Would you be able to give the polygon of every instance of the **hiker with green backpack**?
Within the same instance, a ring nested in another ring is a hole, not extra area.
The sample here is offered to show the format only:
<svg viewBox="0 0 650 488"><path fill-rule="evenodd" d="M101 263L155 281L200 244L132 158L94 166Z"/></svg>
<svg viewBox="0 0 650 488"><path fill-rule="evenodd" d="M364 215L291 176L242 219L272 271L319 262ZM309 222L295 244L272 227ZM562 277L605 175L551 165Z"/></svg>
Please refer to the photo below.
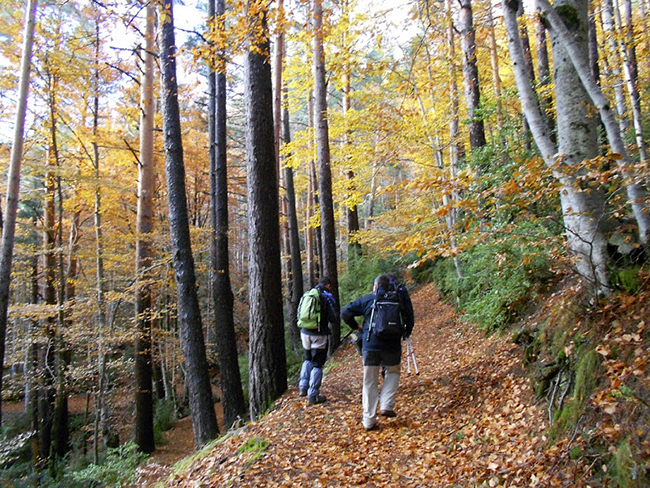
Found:
<svg viewBox="0 0 650 488"><path fill-rule="evenodd" d="M328 344L328 338L330 334L329 323L337 323L339 318L336 312L336 303L331 292L331 280L327 277L322 277L317 285L302 296L298 308L298 326L301 331L301 337L305 358L301 368L299 384L300 396L307 396L309 404L318 404L326 402L326 397L319 394L323 375L322 369L327 358Z"/></svg>

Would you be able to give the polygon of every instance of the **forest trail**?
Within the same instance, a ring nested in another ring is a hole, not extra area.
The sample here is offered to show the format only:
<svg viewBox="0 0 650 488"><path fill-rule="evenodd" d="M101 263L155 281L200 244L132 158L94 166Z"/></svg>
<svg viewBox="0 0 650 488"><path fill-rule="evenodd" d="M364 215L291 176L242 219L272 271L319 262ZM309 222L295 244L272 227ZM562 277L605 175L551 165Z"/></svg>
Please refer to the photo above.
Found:
<svg viewBox="0 0 650 488"><path fill-rule="evenodd" d="M578 486L582 484L564 446L550 447L544 433L547 426L547 415L544 408L535 404L529 381L521 364L521 352L506 334L487 336L474 327L459 320L450 306L441 301L432 285L416 289L412 297L416 314L416 327L411 338L421 374L407 374L407 365L404 357L394 420L379 417L379 430L365 432L361 425L361 359L350 344L343 346L329 363L321 391L329 400L321 405L309 406L293 384L264 418L231 433L215 445L209 453L170 478L159 478L161 486L197 487L202 486L282 487L303 486L433 487L510 486ZM169 466L159 474L169 473ZM169 442L175 443L173 432Z"/></svg>

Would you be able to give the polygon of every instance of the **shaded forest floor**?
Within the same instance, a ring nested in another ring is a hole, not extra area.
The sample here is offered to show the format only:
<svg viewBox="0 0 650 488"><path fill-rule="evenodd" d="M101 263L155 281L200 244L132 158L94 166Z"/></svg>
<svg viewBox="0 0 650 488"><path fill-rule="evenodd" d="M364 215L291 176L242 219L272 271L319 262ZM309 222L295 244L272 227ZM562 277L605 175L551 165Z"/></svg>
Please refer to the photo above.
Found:
<svg viewBox="0 0 650 488"><path fill-rule="evenodd" d="M170 464L180 457L191 453L192 435L190 419L185 419L166 435L167 444L154 454L140 476L139 486L151 486L155 479L162 486L254 486L277 487L304 486L388 486L392 487L483 486L579 486L587 482L580 478L589 470L581 461L570 460L568 440L551 446L544 434L548 426L545 406L536 404L526 372L521 363L522 350L507 336L487 336L473 326L459 321L451 306L442 302L432 286L426 285L412 294L417 323L412 339L420 374L407 374L406 359L402 364L402 375L394 420L380 417L378 430L367 432L361 426L362 361L350 344L342 347L328 364L321 392L329 398L326 403L310 407L293 384L264 418L229 434L192 461L185 460L183 471L172 475Z"/></svg>

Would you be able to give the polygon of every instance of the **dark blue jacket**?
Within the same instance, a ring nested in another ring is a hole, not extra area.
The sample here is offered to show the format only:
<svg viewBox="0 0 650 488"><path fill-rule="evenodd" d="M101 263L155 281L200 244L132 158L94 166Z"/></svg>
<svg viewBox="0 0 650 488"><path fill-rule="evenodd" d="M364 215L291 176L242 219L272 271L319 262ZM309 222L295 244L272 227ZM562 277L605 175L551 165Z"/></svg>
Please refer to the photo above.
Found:
<svg viewBox="0 0 650 488"><path fill-rule="evenodd" d="M308 335L330 335L329 323L337 323L339 320L336 313L336 302L332 294L322 285L318 284L315 288L318 289L321 302L321 314L318 329L300 329L301 333Z"/></svg>
<svg viewBox="0 0 650 488"><path fill-rule="evenodd" d="M360 316L364 317L362 329L362 347L363 351L401 351L401 339L387 341L377 338L376 334L371 334L368 338L368 333L372 311L372 307L376 296L373 292L358 299L350 303L343 308L341 312L341 319L353 329L358 329L358 325L354 317ZM408 305L402 303L402 316L405 322L406 330L410 332L413 328L413 313L412 305L410 305L410 315L408 309ZM384 293L384 289L378 288L377 293Z"/></svg>
<svg viewBox="0 0 650 488"><path fill-rule="evenodd" d="M401 283L395 279L390 279L390 286L395 289L400 298L403 307L402 310L402 316L405 326L405 337L410 337L414 326L414 311L410 295L406 287Z"/></svg>

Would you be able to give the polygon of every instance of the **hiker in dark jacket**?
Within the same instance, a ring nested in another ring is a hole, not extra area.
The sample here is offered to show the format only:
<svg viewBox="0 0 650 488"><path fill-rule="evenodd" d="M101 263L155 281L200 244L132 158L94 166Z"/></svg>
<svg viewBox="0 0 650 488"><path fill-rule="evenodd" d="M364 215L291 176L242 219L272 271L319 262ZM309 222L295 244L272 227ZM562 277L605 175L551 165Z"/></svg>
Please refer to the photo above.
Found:
<svg viewBox="0 0 650 488"><path fill-rule="evenodd" d="M362 424L365 430L371 430L375 428L377 421L377 407L379 402L381 415L387 417L395 417L395 397L399 384L401 356L401 337L391 340L381 340L375 333L369 332L373 306L376 297L390 291L390 282L387 275L379 275L374 282L373 292L358 299L345 306L341 312L341 317L352 329L359 329L355 317L360 316L364 317L362 329L362 351L364 370L362 398L363 408ZM409 312L407 304L403 304L400 299L401 307L401 312L406 331L410 334L414 325L414 316L412 310L412 304ZM386 369L380 397L378 385L380 370L382 366Z"/></svg>
<svg viewBox="0 0 650 488"><path fill-rule="evenodd" d="M414 323L414 310L408 289L399 281L394 273L387 273L386 275L389 279L389 289L394 289L398 294L402 302L403 308L402 316L405 324L405 331L404 338L410 337Z"/></svg>
<svg viewBox="0 0 650 488"><path fill-rule="evenodd" d="M323 375L322 370L327 357L329 331L329 323L335 323L339 320L336 311L336 303L331 292L331 280L327 277L322 277L315 288L319 291L321 312L319 324L317 329L309 329L301 328L301 341L303 346L305 359L301 368L299 384L300 396L307 396L309 404L319 404L326 401L326 397L319 394Z"/></svg>

